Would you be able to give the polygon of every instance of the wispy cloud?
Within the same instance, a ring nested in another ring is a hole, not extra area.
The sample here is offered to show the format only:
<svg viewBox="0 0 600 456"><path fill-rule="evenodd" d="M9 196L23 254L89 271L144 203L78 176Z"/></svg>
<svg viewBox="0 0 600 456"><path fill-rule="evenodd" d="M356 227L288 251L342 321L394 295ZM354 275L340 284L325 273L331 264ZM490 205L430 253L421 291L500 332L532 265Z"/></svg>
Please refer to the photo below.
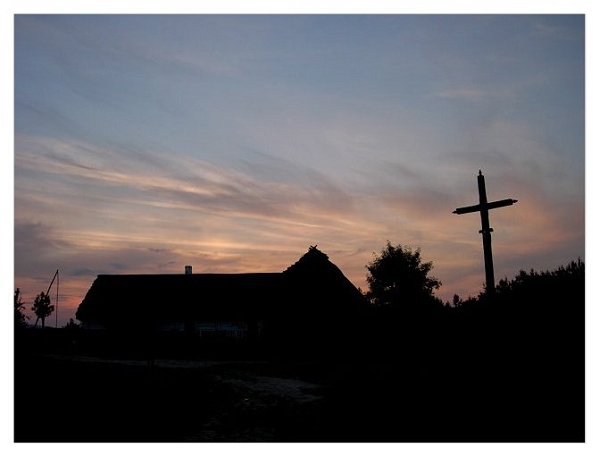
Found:
<svg viewBox="0 0 600 456"><path fill-rule="evenodd" d="M435 96L443 98L456 99L462 99L475 102L481 100L490 96L490 94L485 91L481 89L475 88L456 88L454 89L448 89L440 91L435 93Z"/></svg>
<svg viewBox="0 0 600 456"><path fill-rule="evenodd" d="M250 175L191 157L170 155L166 156L150 151L145 152L143 160L138 161L136 154L126 153L79 142L58 141L47 138L18 138L17 145L16 174L27 171L58 176L65 182L71 181L74 189L85 185L118 187L124 191L119 198L126 200L130 197L129 191L135 193L138 204L144 204L241 216L262 217L293 220L309 217L311 213L318 214L322 212L341 214L352 210L351 198L324 175L312 170L298 168L290 173L297 175L295 179L285 182L275 176L275 181L263 174L260 181Z"/></svg>
<svg viewBox="0 0 600 456"><path fill-rule="evenodd" d="M578 23L582 24L584 20L584 15L572 15L570 18L570 26L567 26L563 23L558 23L548 18L540 18L533 23L533 33L539 37L545 39L552 39L573 41L582 39L583 29L579 28L573 28L572 25Z"/></svg>

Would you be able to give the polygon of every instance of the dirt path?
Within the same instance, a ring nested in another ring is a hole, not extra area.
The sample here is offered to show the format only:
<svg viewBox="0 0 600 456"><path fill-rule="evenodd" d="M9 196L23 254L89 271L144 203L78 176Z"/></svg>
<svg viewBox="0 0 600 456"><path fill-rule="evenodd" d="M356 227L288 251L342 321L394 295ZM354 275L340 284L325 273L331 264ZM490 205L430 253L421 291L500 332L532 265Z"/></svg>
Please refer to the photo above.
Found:
<svg viewBox="0 0 600 456"><path fill-rule="evenodd" d="M195 361L158 359L150 366L146 360L107 359L83 356L47 354L27 364L28 375L19 376L24 391L32 388L36 380L49 371L56 374L49 379L52 390L63 396L73 398L83 405L77 408L77 414L65 416L59 424L51 418L52 410L36 412L52 423L46 428L28 428L28 415L18 416L19 441L156 441L219 442L297 442L313 439L319 429L325 388L322 384L299 378L295 367L257 361ZM25 401L21 409L36 408L32 396Z"/></svg>

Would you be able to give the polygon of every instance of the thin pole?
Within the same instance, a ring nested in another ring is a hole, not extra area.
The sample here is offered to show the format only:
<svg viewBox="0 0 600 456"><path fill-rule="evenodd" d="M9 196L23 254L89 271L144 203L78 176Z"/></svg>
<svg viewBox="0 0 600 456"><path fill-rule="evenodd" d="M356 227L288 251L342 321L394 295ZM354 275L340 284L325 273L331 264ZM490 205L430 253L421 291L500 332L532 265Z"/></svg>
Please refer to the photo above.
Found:
<svg viewBox="0 0 600 456"><path fill-rule="evenodd" d="M490 226L489 221L489 217L487 197L484 177L480 170L478 177L478 185L480 205L480 215L482 228L480 232L482 236L484 255L484 263L486 279L486 291L492 294L495 290L495 282L492 251L491 233L493 230Z"/></svg>
<svg viewBox="0 0 600 456"><path fill-rule="evenodd" d="M58 314L59 294L59 272L57 268L56 276L57 280L56 295L56 306L55 313L56 311L55 318L55 328L58 328Z"/></svg>
<svg viewBox="0 0 600 456"><path fill-rule="evenodd" d="M47 290L46 294L49 298L49 293L54 282L54 281L58 279L59 274L59 270L57 269ZM57 284L57 295L56 312L55 327L57 327L58 306L58 281ZM37 320L36 323L37 325Z"/></svg>

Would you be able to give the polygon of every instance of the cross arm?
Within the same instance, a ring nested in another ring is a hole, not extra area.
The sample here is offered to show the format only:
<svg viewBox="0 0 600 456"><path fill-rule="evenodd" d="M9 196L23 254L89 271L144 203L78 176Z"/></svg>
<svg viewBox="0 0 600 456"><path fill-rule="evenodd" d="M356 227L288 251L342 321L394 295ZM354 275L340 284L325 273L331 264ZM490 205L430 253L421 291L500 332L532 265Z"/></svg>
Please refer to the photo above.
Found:
<svg viewBox="0 0 600 456"><path fill-rule="evenodd" d="M496 202L491 202L486 205L487 209L491 209L508 206L518 202L518 200L512 199L503 199L505 200L494 201Z"/></svg>
<svg viewBox="0 0 600 456"><path fill-rule="evenodd" d="M495 209L496 208L508 206L518 202L518 200L512 199L505 199L503 200L499 200L494 202L490 202L485 204L480 204L472 206L469 206L458 208L452 213L460 215L466 213L479 212L483 210Z"/></svg>
<svg viewBox="0 0 600 456"><path fill-rule="evenodd" d="M482 210L482 206L479 204L477 205L464 207L458 208L452 212L455 214L459 215L467 213L478 212Z"/></svg>

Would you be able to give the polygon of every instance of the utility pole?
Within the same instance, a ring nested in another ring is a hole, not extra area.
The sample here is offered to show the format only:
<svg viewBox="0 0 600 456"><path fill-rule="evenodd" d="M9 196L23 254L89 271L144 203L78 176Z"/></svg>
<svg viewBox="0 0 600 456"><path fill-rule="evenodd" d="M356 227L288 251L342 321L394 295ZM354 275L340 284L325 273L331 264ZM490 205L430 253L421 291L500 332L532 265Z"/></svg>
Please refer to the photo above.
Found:
<svg viewBox="0 0 600 456"><path fill-rule="evenodd" d="M56 280L57 284L56 289L56 295L55 316L55 328L58 328L58 313L59 291L59 270L57 269L50 284L46 293L46 295L49 295L49 292L55 280Z"/></svg>

